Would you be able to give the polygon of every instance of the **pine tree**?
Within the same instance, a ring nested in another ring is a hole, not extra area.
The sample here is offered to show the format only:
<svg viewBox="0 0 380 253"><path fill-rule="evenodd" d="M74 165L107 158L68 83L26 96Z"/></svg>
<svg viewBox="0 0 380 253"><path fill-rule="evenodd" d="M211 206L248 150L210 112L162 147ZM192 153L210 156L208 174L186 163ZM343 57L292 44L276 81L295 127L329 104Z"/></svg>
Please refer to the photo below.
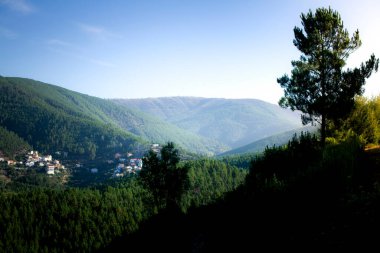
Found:
<svg viewBox="0 0 380 253"><path fill-rule="evenodd" d="M284 96L280 99L279 104L283 107L288 107L293 110L299 110L303 113L302 118L303 124L318 122L321 126L321 140L323 146L326 136L326 130L327 120L334 120L345 117L352 109L354 105L354 96L363 94L365 81L372 73L378 69L379 59L373 55L364 63L359 67L351 69L344 69L348 56L361 46L361 42L358 29L350 39L348 31L344 29L343 22L338 12L334 11L330 8L318 8L314 14L311 10L306 14L301 14L303 29L298 27L294 28L294 44L302 53L300 59L292 62L293 69L290 78L286 74L276 80L284 90Z"/></svg>
<svg viewBox="0 0 380 253"><path fill-rule="evenodd" d="M153 194L155 201L155 205L162 207L166 206L167 208L178 207L182 196L189 184L188 173L188 167L179 167L179 163L180 159L178 151L172 142L170 142L162 148L160 158L155 152L151 151L143 158L143 167L140 174L140 180Z"/></svg>

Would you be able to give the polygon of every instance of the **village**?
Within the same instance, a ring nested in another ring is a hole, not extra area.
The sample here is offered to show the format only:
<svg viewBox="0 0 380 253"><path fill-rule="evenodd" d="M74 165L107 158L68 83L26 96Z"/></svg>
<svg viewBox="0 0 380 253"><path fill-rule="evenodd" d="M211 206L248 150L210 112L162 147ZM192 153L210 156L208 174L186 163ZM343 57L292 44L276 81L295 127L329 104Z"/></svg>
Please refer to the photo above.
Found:
<svg viewBox="0 0 380 253"><path fill-rule="evenodd" d="M118 163L113 173L112 177L122 177L126 175L137 174L142 168L142 159L140 158L119 158L118 161Z"/></svg>
<svg viewBox="0 0 380 253"><path fill-rule="evenodd" d="M53 159L52 155L48 154L49 155L40 155L38 151L32 151L34 150L27 152L27 154L22 158L24 159L18 159L17 161L12 159L8 159L4 157L0 157L0 162L5 162L8 166L12 166L16 169L20 169L19 170L23 169L34 168L44 168L47 175L53 175L62 171L66 169L67 168L63 165L62 165L60 161L56 159ZM66 152L64 155L68 156L67 155ZM59 154L61 153L58 150Z"/></svg>
<svg viewBox="0 0 380 253"><path fill-rule="evenodd" d="M128 175L138 174L141 170L143 166L143 162L141 158L134 158L133 153L128 152L124 158L120 153L115 153L115 158L118 162L113 174L112 177L122 177ZM156 153L160 153L160 145L158 144L152 144L151 146L151 150Z"/></svg>
<svg viewBox="0 0 380 253"><path fill-rule="evenodd" d="M57 175L61 175L65 177L70 176L75 181L83 181L80 185L84 182L98 181L105 177L118 178L136 175L140 172L143 166L142 152L138 152L135 154L131 152L122 153L116 152L111 159L97 160L92 161L86 160L79 160L68 158L68 153L66 152L56 151L53 155L49 154L42 155L38 151L32 150L23 155L19 156L15 159L9 159L0 153L0 162L6 166L20 172L35 171L35 172L45 174L50 177ZM160 152L161 148L159 144L151 144L150 149L157 154ZM58 156L60 160L54 159Z"/></svg>
<svg viewBox="0 0 380 253"><path fill-rule="evenodd" d="M79 161L79 160L73 163L71 162L69 166L76 178L81 178L82 181L98 179L106 177L115 178L121 178L121 177L137 175L141 170L143 166L143 162L142 155L147 151L137 150L136 154L131 151L124 153L119 153L121 152L114 153L112 159L108 158L103 160L85 161L86 160ZM151 144L149 149L159 155L161 148L160 144ZM89 174L92 175L89 178Z"/></svg>

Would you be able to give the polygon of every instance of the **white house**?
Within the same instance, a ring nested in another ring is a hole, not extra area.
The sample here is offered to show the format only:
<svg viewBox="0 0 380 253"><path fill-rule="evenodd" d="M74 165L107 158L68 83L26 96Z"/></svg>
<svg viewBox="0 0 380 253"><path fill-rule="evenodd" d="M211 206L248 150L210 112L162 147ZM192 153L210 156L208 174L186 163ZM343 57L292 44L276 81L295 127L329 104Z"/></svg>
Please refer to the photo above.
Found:
<svg viewBox="0 0 380 253"><path fill-rule="evenodd" d="M131 166L127 166L126 169L128 173L131 173L132 171L132 167Z"/></svg>
<svg viewBox="0 0 380 253"><path fill-rule="evenodd" d="M52 160L52 156L50 155L46 155L48 156L44 156L43 159L45 162L51 162Z"/></svg>
<svg viewBox="0 0 380 253"><path fill-rule="evenodd" d="M26 164L27 167L32 167L36 164L32 161L28 162Z"/></svg>
<svg viewBox="0 0 380 253"><path fill-rule="evenodd" d="M96 168L91 168L90 172L93 173L98 173L98 169Z"/></svg>
<svg viewBox="0 0 380 253"><path fill-rule="evenodd" d="M54 171L55 167L54 165L47 165L47 174L52 175L54 175Z"/></svg>

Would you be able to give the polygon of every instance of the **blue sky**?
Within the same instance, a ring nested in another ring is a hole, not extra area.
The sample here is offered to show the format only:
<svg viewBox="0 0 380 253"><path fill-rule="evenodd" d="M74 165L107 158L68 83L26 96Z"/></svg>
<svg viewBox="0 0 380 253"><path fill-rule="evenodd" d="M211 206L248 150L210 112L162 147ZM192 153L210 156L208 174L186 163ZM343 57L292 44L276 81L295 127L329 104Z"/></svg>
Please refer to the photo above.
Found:
<svg viewBox="0 0 380 253"><path fill-rule="evenodd" d="M279 0L275 1L221 0L94 0L90 1L76 0L0 0L0 75L26 77L61 86L79 92L103 98L133 98L171 96L191 96L237 98L258 98L275 104L283 94L282 90L276 82L276 78L291 71L291 61L301 56L292 43L294 26L301 26L299 15L319 7L331 7L339 12L350 34L359 29L363 46L349 57L348 66L356 66L374 53L380 58L380 14L380 1L359 1ZM374 96L380 94L380 74L377 73L370 78L365 87L367 96Z"/></svg>

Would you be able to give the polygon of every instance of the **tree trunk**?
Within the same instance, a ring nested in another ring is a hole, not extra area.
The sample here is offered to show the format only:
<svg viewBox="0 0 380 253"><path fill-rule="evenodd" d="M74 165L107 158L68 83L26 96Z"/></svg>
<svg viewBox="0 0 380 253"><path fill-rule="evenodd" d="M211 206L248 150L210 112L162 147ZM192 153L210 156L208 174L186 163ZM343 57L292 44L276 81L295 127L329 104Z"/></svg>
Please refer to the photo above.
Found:
<svg viewBox="0 0 380 253"><path fill-rule="evenodd" d="M323 148L325 146L326 132L326 117L323 113L322 115L321 130L321 144Z"/></svg>
<svg viewBox="0 0 380 253"><path fill-rule="evenodd" d="M326 69L325 62L325 58L324 45L322 42L322 68L321 75L322 79L321 79L322 99L322 112L321 117L322 115L321 130L321 144L324 149L325 144L326 132L326 87L326 77L325 73Z"/></svg>

